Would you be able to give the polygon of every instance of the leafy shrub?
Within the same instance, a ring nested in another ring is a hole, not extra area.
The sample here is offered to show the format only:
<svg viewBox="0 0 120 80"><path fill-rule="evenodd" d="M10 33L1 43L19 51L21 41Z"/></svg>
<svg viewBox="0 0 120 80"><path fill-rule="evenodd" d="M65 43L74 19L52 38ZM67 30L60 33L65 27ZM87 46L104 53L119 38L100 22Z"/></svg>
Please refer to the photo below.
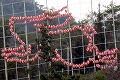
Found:
<svg viewBox="0 0 120 80"><path fill-rule="evenodd" d="M93 76L93 80L106 80L106 76L104 72L102 71L97 71Z"/></svg>

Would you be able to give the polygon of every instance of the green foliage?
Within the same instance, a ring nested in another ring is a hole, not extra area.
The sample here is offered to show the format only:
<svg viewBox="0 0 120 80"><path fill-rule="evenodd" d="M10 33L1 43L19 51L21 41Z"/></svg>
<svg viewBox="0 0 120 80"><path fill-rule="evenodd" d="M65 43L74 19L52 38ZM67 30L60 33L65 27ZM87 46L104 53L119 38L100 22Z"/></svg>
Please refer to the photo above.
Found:
<svg viewBox="0 0 120 80"><path fill-rule="evenodd" d="M78 80L85 80L86 76L85 78L85 75L80 75L80 79Z"/></svg>
<svg viewBox="0 0 120 80"><path fill-rule="evenodd" d="M64 77L63 80L72 80L71 77L67 76L68 77Z"/></svg>
<svg viewBox="0 0 120 80"><path fill-rule="evenodd" d="M50 63L52 57L55 57L54 50L51 46L52 46L52 42L51 39L52 39L51 35L48 34L48 30L45 28L44 27L45 23L41 28L41 30L40 34L42 35L40 39L36 39L36 43L39 45L38 50L42 49L41 50L42 52L39 56L43 58L46 62L46 64L49 64L45 67L44 68L45 73L44 71L42 75L41 73L41 80L63 80L61 79L62 75L62 74L58 72L55 71L58 70L62 68L63 68L63 67L62 63Z"/></svg>
<svg viewBox="0 0 120 80"><path fill-rule="evenodd" d="M63 73L59 72L54 72L51 74L43 74L40 76L41 80L64 80L63 77Z"/></svg>
<svg viewBox="0 0 120 80"><path fill-rule="evenodd" d="M46 76L42 74L41 77L40 75L41 80L47 80Z"/></svg>
<svg viewBox="0 0 120 80"><path fill-rule="evenodd" d="M37 39L39 46L40 44L39 49L43 50L42 51L42 54L41 52L40 57L43 57L41 58L48 60L46 61L50 61L50 57L52 56L53 52L51 45L50 46L51 40L51 36L47 34L48 31L45 27L44 29L44 25L41 29L41 34L42 36L39 42Z"/></svg>
<svg viewBox="0 0 120 80"><path fill-rule="evenodd" d="M108 80L120 80L120 73L119 69L116 71L115 71L112 69L108 70L106 70L104 71L106 75L107 79Z"/></svg>
<svg viewBox="0 0 120 80"><path fill-rule="evenodd" d="M59 80L107 80L105 73L106 72L101 71L97 71L97 72L90 74L76 74L72 76L68 75L62 75L62 78ZM49 80L49 79L48 78L48 80ZM53 78L53 80L54 80L54 79Z"/></svg>
<svg viewBox="0 0 120 80"><path fill-rule="evenodd" d="M104 72L102 71L97 71L93 76L93 80L106 80L106 76Z"/></svg>

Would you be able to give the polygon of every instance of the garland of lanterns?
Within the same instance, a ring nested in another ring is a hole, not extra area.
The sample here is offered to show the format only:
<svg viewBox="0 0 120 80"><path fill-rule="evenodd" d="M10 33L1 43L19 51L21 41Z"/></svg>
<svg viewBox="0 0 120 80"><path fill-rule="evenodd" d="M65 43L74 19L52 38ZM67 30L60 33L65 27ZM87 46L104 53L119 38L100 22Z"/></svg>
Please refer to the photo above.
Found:
<svg viewBox="0 0 120 80"><path fill-rule="evenodd" d="M96 35L96 32L93 27L91 27L87 25L84 25L86 26L82 29L81 27L77 26L74 27L70 29L65 30L61 31L63 30L59 31L50 32L48 33L54 34L58 34L63 32L64 33L69 32L73 30L74 32L75 29L80 30L81 30L84 35L88 37L86 38L90 41L89 42L88 46L86 50L90 52L92 52L94 50L95 51L98 58L98 60L93 59L95 58L90 58L85 62L84 62L81 64L74 64L66 61L62 58L58 52L57 48L55 51L56 57L57 58L52 58L52 61L55 62L59 61L66 65L71 67L74 68L80 68L86 66L92 62L96 65L96 67L103 69L110 68L114 66L115 64L116 66L117 61L117 57L115 57L115 56L118 51L118 49L116 48L112 50L107 50L103 52L100 52L97 46L92 43L93 42L92 39L94 35L95 33ZM100 62L103 63L105 63L105 65L101 65L99 64ZM90 33L92 34L87 34Z"/></svg>
<svg viewBox="0 0 120 80"><path fill-rule="evenodd" d="M36 16L19 17L12 17L9 19L9 23L10 31L13 36L15 36L16 40L21 44L19 47L13 48L6 48L2 49L2 54L1 54L7 62L18 62L23 63L35 61L37 59L43 60L39 55L41 52L41 50L38 50L36 54L32 58L26 59L22 59L17 57L24 57L29 55L30 53L31 55L31 45L28 45L28 49L26 52L25 48L26 44L23 41L19 36L18 34L14 32L14 26L13 26L16 20L24 20L24 23L22 24L26 24L25 25L30 22L36 22L43 21L48 19L52 20L50 19L56 19L56 18L68 16L69 17L65 20L66 21L62 23L57 25L52 25L44 26L45 28L50 29L60 28L65 26L66 25L73 19L72 15L65 10L68 7L63 7L63 8L57 11L50 11L46 10L43 14ZM107 50L103 52L100 52L97 46L92 44L93 40L93 36L97 33L94 28L88 25L85 25L84 28L82 28L79 26L75 26L71 28L62 30L63 29L59 29L55 31L49 31L48 33L49 35L62 34L77 30L81 31L87 38L89 41L88 46L86 50L90 52L95 51L98 58L98 60L93 59L95 58L90 58L85 62L84 62L81 64L75 64L65 61L58 52L58 51L59 50L55 49L56 58L52 58L53 63L54 62L58 62L59 61L63 63L65 65L69 66L73 68L80 68L86 66L91 62L93 62L96 66L97 67L101 69L111 68L112 67L117 64L117 57L115 56L118 51L118 49L116 48L112 50ZM43 26L40 24L36 24L32 25L40 32L41 30L39 29ZM59 12L63 11L64 10L66 11L65 14L60 14ZM105 65L100 65L99 62L105 63ZM8 58L11 56L17 56L14 58ZM20 52L21 50L21 53L18 53L18 51Z"/></svg>
<svg viewBox="0 0 120 80"><path fill-rule="evenodd" d="M68 13L64 14L59 14L60 11L62 11L68 7L63 7L63 8L57 11L46 11L42 14L37 16L33 16L21 17L12 17L9 19L9 23L10 31L13 36L15 36L16 40L21 44L19 47L13 48L6 48L2 49L2 54L1 54L7 62L17 62L24 63L32 61L34 61L38 58L40 57L38 55L40 54L41 50L37 52L37 54L33 57L29 59L25 59L11 58L7 58L9 57L13 55L13 56L22 57L29 56L27 55L31 54L31 45L28 45L27 49L28 48L27 52L25 49L25 45L26 46L22 39L20 38L18 34L14 32L14 24L16 20L21 21L19 20L24 20L23 24L27 25L25 24L32 22L37 22L42 21L48 19L52 19L60 17L70 16L63 24L66 24L67 26L67 23L65 23L70 21L67 21L72 19L71 16L72 15ZM35 24L33 25L36 29L37 28L38 31L40 31L40 27L42 26L36 27L40 24ZM49 14L54 15L54 14L58 14L59 15L53 16L48 16ZM61 25L58 25L56 26L61 27ZM21 53L18 53L18 51L21 51ZM48 27L49 29L50 27L50 26ZM55 26L53 25L52 25L51 26ZM47 26L45 27L47 28Z"/></svg>

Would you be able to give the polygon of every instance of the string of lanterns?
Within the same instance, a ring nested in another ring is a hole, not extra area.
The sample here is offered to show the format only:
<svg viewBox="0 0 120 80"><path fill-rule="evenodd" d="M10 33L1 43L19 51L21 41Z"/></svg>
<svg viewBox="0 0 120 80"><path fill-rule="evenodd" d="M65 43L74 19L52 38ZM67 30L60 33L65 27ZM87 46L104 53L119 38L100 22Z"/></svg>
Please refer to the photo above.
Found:
<svg viewBox="0 0 120 80"><path fill-rule="evenodd" d="M93 50L95 51L98 58L98 60L93 59L95 58L90 58L85 62L84 62L81 64L74 64L66 61L62 58L58 52L57 48L55 51L56 57L57 58L52 58L53 63L54 62L58 62L59 61L66 65L71 67L74 68L80 68L86 66L90 64L90 62L92 62L97 65L95 66L101 69L111 68L112 67L117 64L117 57L115 57L115 56L118 51L118 49L116 48L112 50L107 50L103 52L100 52L97 46L92 44L93 40L92 41L94 34L95 34L97 33L94 28L88 25L85 25L83 29L82 28L78 26L73 26L75 27L64 30L50 31L49 34L54 34L67 33L75 30L79 30L86 36L89 41L88 46L86 50L90 52L94 51ZM100 62L105 63L105 65L99 65ZM91 34L88 34L89 33Z"/></svg>
<svg viewBox="0 0 120 80"><path fill-rule="evenodd" d="M20 44L20 46L15 48L5 48L1 50L2 54L1 54L7 62L14 62L25 63L35 61L37 59L43 60L39 55L41 52L41 50L38 50L36 54L32 57L28 59L25 59L23 57L25 57L31 54L32 49L30 43L27 48L28 48L26 52L25 48L26 44L25 43L19 36L18 34L14 32L14 24L16 20L20 20L24 21L23 24L26 25L27 23L38 22L42 21L47 20L55 19L60 17L64 17L68 16L68 17L63 23L56 25L52 25L44 26L45 28L50 29L57 29L59 30L53 31L49 31L48 34L51 35L61 34L68 33L72 31L78 30L82 32L87 38L89 42L87 48L85 49L89 52L95 51L96 54L98 58L98 60L93 59L95 58L90 58L85 62L84 62L81 64L75 64L65 61L58 52L57 48L55 51L56 57L57 58L52 58L53 63L54 62L58 62L59 61L63 63L65 65L69 66L73 68L80 68L86 66L90 64L90 62L93 62L98 68L103 69L110 68L117 64L117 57L115 56L119 50L116 48L112 50L107 50L101 53L96 45L93 45L93 36L97 33L94 28L88 25L85 25L84 28L82 28L79 26L75 26L68 29L58 29L59 28L66 26L73 18L70 12L69 14L65 9L67 8L66 6L61 9L56 11L52 11L46 10L43 14L36 16L19 17L11 17L9 20L9 24L11 35L13 35ZM36 31L42 31L39 29L43 26L40 24L34 24L33 26L38 30ZM65 14L60 14L61 10L62 11L65 10ZM105 65L101 65L99 64L100 62L105 63ZM11 58L8 58L12 56L16 56ZM22 58L24 59L20 59Z"/></svg>
<svg viewBox="0 0 120 80"><path fill-rule="evenodd" d="M66 19L66 20L62 25L62 26L60 25L56 25L59 27L62 27L66 25L67 25L67 24L72 18L71 14L66 12L65 14L59 14L59 12L60 12L67 8L66 6L61 9L57 11L48 11L48 10L46 11L42 14L37 16L33 16L19 17L11 17L9 20L9 25L11 34L13 35L20 44L20 46L15 48L5 48L1 50L2 54L1 54L7 62L18 62L22 63L37 60L35 59L39 58L38 54L41 52L39 50L34 57L27 59L20 59L16 58L17 57L24 57L29 55L30 53L31 55L31 45L28 45L27 49L28 48L26 52L25 48L26 44L24 42L19 36L18 34L14 32L14 25L15 21L17 21L24 20L23 24L25 24L25 25L30 22L34 22L41 21L48 19L54 19L60 17L70 16L70 17ZM39 30L41 28L37 28L37 26L34 26L37 24L33 24L35 25L33 26ZM15 58L14 58L7 58L11 56L16 56ZM53 27L47 26L45 27L47 28L51 28ZM49 16L49 14L54 15L56 16ZM22 51L21 52L21 53L18 52ZM55 25L50 25L53 26ZM56 14L58 15L55 15Z"/></svg>

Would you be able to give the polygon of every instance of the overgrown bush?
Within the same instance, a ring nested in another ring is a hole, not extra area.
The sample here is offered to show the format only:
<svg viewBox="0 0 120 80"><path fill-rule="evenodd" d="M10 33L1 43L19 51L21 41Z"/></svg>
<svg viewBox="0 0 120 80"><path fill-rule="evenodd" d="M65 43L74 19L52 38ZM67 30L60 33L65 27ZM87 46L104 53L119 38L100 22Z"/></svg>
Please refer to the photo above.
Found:
<svg viewBox="0 0 120 80"><path fill-rule="evenodd" d="M102 71L98 71L93 75L93 79L91 80L106 80L106 76L104 72Z"/></svg>

